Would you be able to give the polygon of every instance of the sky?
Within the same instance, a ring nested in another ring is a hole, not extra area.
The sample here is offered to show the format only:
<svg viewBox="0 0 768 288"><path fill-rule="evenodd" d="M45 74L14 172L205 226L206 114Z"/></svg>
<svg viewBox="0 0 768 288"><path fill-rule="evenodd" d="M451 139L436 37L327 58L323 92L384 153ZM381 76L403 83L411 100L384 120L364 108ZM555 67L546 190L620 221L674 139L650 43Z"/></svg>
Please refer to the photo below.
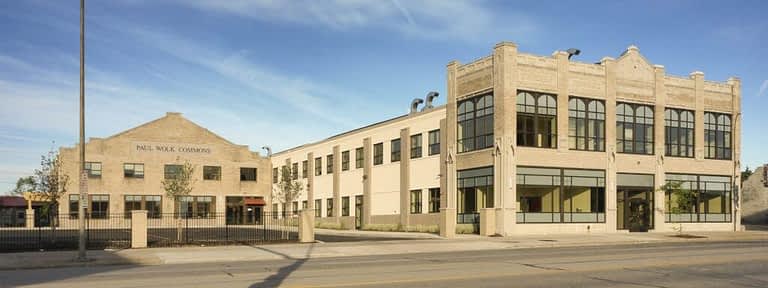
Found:
<svg viewBox="0 0 768 288"><path fill-rule="evenodd" d="M742 80L743 121L743 164L753 168L768 161L768 133L764 133L768 103L768 26L768 1L502 1L438 0L434 1L382 0L273 1L265 0L88 0L86 10L86 137L107 137L175 111L231 141L258 151L265 144L278 151L406 113L411 99L425 96L430 90L442 93L436 104L445 104L446 66L452 59L464 63L489 55L498 41L516 42L519 52L544 55L574 47L583 51L575 60L592 63L606 56L617 58L629 45L636 45L651 63L664 65L668 74L684 76L694 71L704 71L706 80L723 81L734 75ZM60 146L71 146L78 142L79 60L79 0L43 1L0 1L0 138L0 194L13 188L18 177L32 174L39 165L41 155Z"/></svg>

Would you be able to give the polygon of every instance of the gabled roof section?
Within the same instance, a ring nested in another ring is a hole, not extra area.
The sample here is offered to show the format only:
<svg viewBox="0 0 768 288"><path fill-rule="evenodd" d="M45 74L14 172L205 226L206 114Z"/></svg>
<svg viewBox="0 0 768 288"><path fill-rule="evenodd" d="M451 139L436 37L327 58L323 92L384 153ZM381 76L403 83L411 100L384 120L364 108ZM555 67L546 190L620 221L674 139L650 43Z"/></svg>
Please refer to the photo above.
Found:
<svg viewBox="0 0 768 288"><path fill-rule="evenodd" d="M624 80L647 82L653 82L655 78L655 73L652 64L643 56L639 52L639 48L631 44L627 49L616 61L616 72L617 78Z"/></svg>
<svg viewBox="0 0 768 288"><path fill-rule="evenodd" d="M165 139L171 141L176 138L196 139L194 142L219 141L232 146L243 146L234 143L187 119L177 112L167 112L165 116L151 121L103 139L105 141L117 139L125 137L134 138L141 140L164 141ZM189 138L191 134L204 136L202 137Z"/></svg>

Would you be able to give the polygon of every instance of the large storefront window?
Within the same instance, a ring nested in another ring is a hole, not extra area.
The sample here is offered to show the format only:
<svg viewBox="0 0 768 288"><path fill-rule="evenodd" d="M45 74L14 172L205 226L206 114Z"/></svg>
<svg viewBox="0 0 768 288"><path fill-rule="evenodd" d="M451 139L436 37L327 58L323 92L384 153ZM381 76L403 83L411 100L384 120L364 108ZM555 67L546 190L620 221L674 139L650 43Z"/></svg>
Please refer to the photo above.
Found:
<svg viewBox="0 0 768 288"><path fill-rule="evenodd" d="M262 212L263 208L266 203L262 197L229 196L226 196L226 224L262 224ZM274 206L275 210L278 206Z"/></svg>
<svg viewBox="0 0 768 288"><path fill-rule="evenodd" d="M162 213L161 196L157 195L126 195L124 201L124 209L126 218L130 218L133 210L146 210L149 218L160 218Z"/></svg>
<svg viewBox="0 0 768 288"><path fill-rule="evenodd" d="M691 175L681 174L666 174L667 185L665 185L666 215L666 222L731 222L731 177L725 176Z"/></svg>
<svg viewBox="0 0 768 288"><path fill-rule="evenodd" d="M617 229L633 232L645 232L653 228L654 187L654 175L617 173Z"/></svg>
<svg viewBox="0 0 768 288"><path fill-rule="evenodd" d="M488 148L493 146L493 94L485 94L487 95L476 96L458 103L457 120L457 137L458 153Z"/></svg>
<svg viewBox="0 0 768 288"><path fill-rule="evenodd" d="M624 103L618 103L616 110L616 122L617 128L616 132L617 142L617 151L622 153L645 154L654 154L654 115L652 106Z"/></svg>
<svg viewBox="0 0 768 288"><path fill-rule="evenodd" d="M517 223L596 223L605 222L605 172L598 170L584 170L549 168L517 167L517 182L518 208Z"/></svg>
<svg viewBox="0 0 768 288"><path fill-rule="evenodd" d="M669 108L665 110L665 155L679 157L694 157L694 115L692 111Z"/></svg>
<svg viewBox="0 0 768 288"><path fill-rule="evenodd" d="M731 160L731 116L727 114L709 112L705 112L705 158L710 159L718 159Z"/></svg>
<svg viewBox="0 0 768 288"><path fill-rule="evenodd" d="M481 208L494 208L493 167L479 168L457 171L458 180L457 211L459 215L466 214L478 213Z"/></svg>
<svg viewBox="0 0 768 288"><path fill-rule="evenodd" d="M180 213L180 217L184 218L196 217L203 218L213 216L215 206L214 201L215 197L211 196L184 196L179 198L176 204L178 208L175 213Z"/></svg>
<svg viewBox="0 0 768 288"><path fill-rule="evenodd" d="M571 97L569 101L569 149L574 150L599 151L605 151L605 108L603 101L584 98Z"/></svg>
<svg viewBox="0 0 768 288"><path fill-rule="evenodd" d="M557 102L554 95L523 91L519 91L517 95L517 145L521 146L551 148L557 148Z"/></svg>

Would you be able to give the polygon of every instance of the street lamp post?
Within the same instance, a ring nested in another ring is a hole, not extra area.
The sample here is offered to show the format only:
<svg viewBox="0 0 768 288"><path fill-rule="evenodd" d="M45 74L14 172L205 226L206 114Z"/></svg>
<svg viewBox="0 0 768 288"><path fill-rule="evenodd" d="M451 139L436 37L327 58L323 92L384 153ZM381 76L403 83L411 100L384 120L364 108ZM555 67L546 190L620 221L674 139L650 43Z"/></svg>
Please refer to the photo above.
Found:
<svg viewBox="0 0 768 288"><path fill-rule="evenodd" d="M85 167L85 127L84 122L85 74L85 48L84 44L85 34L85 0L81 0L80 3L80 92L80 101L79 138L80 146L79 189L79 203L78 208L79 232L78 253L77 260L82 261L86 261L86 252L85 209L87 205L87 186L88 176Z"/></svg>

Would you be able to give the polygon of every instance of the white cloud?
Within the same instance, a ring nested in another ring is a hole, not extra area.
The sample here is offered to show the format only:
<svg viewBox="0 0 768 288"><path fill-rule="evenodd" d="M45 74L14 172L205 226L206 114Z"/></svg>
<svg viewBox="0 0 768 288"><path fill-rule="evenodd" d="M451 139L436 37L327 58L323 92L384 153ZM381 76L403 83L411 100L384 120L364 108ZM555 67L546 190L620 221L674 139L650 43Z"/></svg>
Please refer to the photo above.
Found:
<svg viewBox="0 0 768 288"><path fill-rule="evenodd" d="M768 92L768 80L764 80L758 91L757 96L760 97L766 94L765 93L767 90Z"/></svg>
<svg viewBox="0 0 768 288"><path fill-rule="evenodd" d="M483 1L455 0L382 1L378 0L292 1L248 0L230 1L208 0L171 0L177 3L202 10L236 15L266 21L316 26L320 25L337 30L348 30L371 27L383 28L396 31L408 35L426 39L475 41L480 40L499 41L495 38L500 32L505 38L518 40L529 37L536 27L533 20L522 13L511 12L501 15Z"/></svg>

